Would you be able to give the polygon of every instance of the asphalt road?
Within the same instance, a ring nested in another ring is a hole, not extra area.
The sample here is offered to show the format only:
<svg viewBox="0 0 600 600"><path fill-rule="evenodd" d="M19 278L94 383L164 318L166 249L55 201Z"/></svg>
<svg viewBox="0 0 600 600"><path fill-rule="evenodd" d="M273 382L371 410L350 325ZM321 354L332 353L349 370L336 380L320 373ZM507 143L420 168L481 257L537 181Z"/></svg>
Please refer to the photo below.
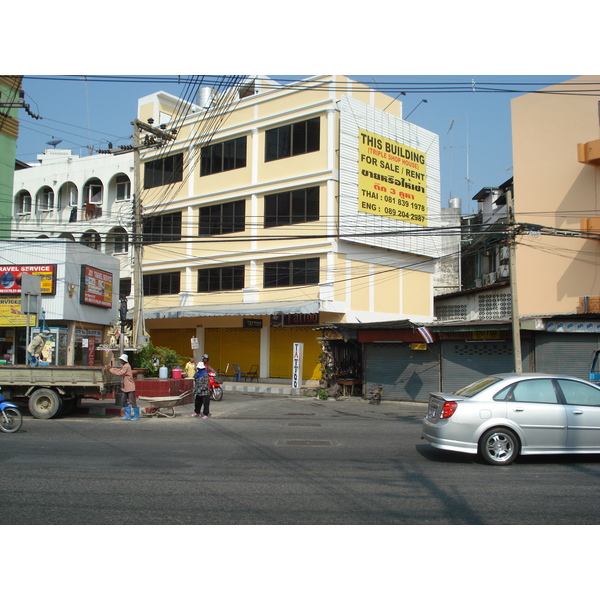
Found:
<svg viewBox="0 0 600 600"><path fill-rule="evenodd" d="M425 405L387 402L374 406L360 400L326 401L231 394L223 402L211 404L211 419L190 418L191 406L178 407L176 419L143 417L137 422L123 422L117 417L75 416L41 421L25 416L20 432L0 435L0 497L3 524L349 524L389 525L599 524L596 496L600 488L600 456L522 458L507 467L490 467L472 456L436 451L419 438Z"/></svg>

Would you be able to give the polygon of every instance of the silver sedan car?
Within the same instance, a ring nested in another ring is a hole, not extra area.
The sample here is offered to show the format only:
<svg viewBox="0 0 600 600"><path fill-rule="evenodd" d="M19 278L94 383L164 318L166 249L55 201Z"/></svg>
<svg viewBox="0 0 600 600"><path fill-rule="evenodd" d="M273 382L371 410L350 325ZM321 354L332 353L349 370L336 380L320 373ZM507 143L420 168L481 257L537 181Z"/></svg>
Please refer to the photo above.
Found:
<svg viewBox="0 0 600 600"><path fill-rule="evenodd" d="M479 455L488 463L494 465L509 465L518 455L549 454L589 454L600 453L600 387L574 377L539 374L501 374L485 377L451 394L431 393L428 406L428 413L423 422L422 437L435 448Z"/></svg>

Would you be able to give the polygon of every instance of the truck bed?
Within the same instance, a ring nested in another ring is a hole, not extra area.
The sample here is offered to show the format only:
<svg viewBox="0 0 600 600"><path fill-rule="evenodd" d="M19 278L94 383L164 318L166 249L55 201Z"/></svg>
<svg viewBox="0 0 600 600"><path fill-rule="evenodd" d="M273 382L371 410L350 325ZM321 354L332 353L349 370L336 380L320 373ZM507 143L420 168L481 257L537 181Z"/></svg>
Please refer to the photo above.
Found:
<svg viewBox="0 0 600 600"><path fill-rule="evenodd" d="M95 367L81 366L44 366L32 367L25 365L1 365L0 370L0 385L27 386L42 386L46 387L59 386L93 387L102 390L106 384L120 383L120 378L104 370L102 366Z"/></svg>

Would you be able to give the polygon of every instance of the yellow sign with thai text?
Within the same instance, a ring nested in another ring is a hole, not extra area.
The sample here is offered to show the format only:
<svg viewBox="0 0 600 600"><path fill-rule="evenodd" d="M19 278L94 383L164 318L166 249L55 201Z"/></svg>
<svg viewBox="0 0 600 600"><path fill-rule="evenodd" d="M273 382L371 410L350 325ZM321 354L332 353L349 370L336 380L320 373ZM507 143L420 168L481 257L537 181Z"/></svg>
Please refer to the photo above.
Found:
<svg viewBox="0 0 600 600"><path fill-rule="evenodd" d="M21 313L21 304L20 299L12 298L0 298L0 326L6 327L25 326L35 326L36 324L37 315L33 314L29 314L29 323L27 323L27 315Z"/></svg>
<svg viewBox="0 0 600 600"><path fill-rule="evenodd" d="M359 140L358 211L387 217L421 225L427 225L426 157L424 153L394 141L388 138L359 129Z"/></svg>

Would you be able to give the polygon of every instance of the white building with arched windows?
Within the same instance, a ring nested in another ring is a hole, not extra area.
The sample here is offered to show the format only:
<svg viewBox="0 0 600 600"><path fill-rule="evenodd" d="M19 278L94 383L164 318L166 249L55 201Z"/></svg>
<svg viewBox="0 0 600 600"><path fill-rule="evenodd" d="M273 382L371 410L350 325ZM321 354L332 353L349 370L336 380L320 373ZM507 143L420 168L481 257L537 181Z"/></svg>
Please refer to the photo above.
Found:
<svg viewBox="0 0 600 600"><path fill-rule="evenodd" d="M44 154L38 155L38 162L16 170L14 176L11 239L42 238L66 238L80 243L120 259L120 295L129 297L131 290L132 245L130 241L132 229L132 199L134 179L133 153L117 154L98 154L82 157L76 156L67 149L47 148Z"/></svg>

